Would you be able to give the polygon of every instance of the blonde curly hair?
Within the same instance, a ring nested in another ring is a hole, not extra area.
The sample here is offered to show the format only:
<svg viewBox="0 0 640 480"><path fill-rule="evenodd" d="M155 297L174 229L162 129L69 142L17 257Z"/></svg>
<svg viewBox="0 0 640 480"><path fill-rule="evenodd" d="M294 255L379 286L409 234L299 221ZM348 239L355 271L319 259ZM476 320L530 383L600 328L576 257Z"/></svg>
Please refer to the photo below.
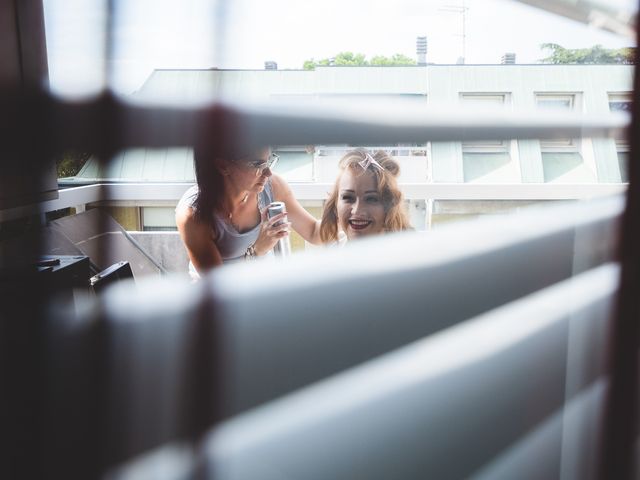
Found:
<svg viewBox="0 0 640 480"><path fill-rule="evenodd" d="M398 186L397 179L400 169L398 162L385 152L381 150L371 153L365 148L357 148L346 153L341 159L339 163L340 172L337 177L333 189L325 203L321 220L320 233L322 241L326 243L337 241L338 237L338 217L337 208L339 184L343 173L348 169L363 174L365 170L374 174L376 181L376 187L380 196L385 212L384 232L392 232L412 229L404 203L403 195Z"/></svg>

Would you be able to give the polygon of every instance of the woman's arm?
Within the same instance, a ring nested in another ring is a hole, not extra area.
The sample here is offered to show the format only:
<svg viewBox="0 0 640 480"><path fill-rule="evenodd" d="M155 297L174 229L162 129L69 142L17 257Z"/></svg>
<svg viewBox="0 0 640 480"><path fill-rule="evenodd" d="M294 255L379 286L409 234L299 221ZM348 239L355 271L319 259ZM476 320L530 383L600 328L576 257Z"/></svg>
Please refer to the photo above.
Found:
<svg viewBox="0 0 640 480"><path fill-rule="evenodd" d="M320 220L315 219L310 213L305 210L295 198L291 189L285 180L274 174L271 178L273 192L275 200L284 202L286 206L287 216L294 230L300 234L307 242L314 244L321 244L320 231Z"/></svg>
<svg viewBox="0 0 640 480"><path fill-rule="evenodd" d="M189 258L199 274L216 266L222 265L222 257L214 242L213 233L211 227L198 221L195 217L193 209L189 207L180 208L176 213L176 221L179 233L188 253Z"/></svg>

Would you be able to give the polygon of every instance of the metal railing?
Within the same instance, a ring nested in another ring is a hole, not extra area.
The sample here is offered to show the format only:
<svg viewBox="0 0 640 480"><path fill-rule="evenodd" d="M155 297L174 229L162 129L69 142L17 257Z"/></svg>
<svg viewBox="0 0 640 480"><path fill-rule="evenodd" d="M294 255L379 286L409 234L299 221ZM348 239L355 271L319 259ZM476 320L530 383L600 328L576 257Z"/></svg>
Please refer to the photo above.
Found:
<svg viewBox="0 0 640 480"><path fill-rule="evenodd" d="M475 184L427 183L405 183L400 185L407 200L577 200L588 199L624 193L627 188L626 184ZM177 202L185 191L191 184L177 183L111 183L89 185L58 190L58 199L10 209L0 210L0 221L6 221L30 215L45 213L68 208L78 208L81 212L86 205L99 202L135 202L146 205L153 205L157 202ZM333 187L332 183L310 183L290 183L296 198L303 201L316 200L322 201Z"/></svg>

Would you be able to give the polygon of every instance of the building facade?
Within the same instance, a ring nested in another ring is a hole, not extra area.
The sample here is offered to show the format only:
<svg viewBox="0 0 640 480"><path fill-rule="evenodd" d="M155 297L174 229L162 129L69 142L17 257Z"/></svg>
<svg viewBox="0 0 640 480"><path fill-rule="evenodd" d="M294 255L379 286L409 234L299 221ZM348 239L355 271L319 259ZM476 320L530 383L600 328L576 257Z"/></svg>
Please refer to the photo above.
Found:
<svg viewBox="0 0 640 480"><path fill-rule="evenodd" d="M631 100L633 66L625 65L435 65L404 67L318 67L314 70L155 70L135 96L139 102L191 104L223 98L262 101L275 100L300 104L313 103L391 101L424 102L425 112L467 109L505 109L519 112L560 111L599 116L615 111L628 111ZM621 184L627 181L628 144L624 138L565 138L461 142L430 142L426 137L423 143L365 146L386 149L401 165L400 184L406 189L422 185L512 185L541 184L574 185ZM107 181L128 182L175 182L189 184L194 182L192 154L187 149L142 150L124 151L105 168L91 159L76 176L62 182L73 185ZM305 207L318 217L327 192L335 180L339 158L354 145L280 145L275 147L281 158L276 171L289 181ZM519 198L517 194L508 200L485 199L417 198L415 194L406 194L413 224L419 229L425 229L451 219L500 214L537 201L528 197ZM114 215L130 230L160 230L173 228L173 206L165 202L133 205L108 205Z"/></svg>

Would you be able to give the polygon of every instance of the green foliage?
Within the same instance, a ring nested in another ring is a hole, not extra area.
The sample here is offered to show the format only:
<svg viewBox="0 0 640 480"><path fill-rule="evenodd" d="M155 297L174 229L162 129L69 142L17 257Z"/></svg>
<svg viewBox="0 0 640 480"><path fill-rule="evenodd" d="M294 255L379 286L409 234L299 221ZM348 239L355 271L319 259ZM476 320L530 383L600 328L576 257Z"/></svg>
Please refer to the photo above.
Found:
<svg viewBox="0 0 640 480"><path fill-rule="evenodd" d="M303 65L304 70L314 70L316 66L326 66L330 65L331 60L328 58L316 61L316 60L312 58L313 59L307 60L305 61Z"/></svg>
<svg viewBox="0 0 640 480"><path fill-rule="evenodd" d="M415 65L416 61L409 57L402 54L395 54L391 57L381 56L374 56L371 60L370 65L392 66L402 66Z"/></svg>
<svg viewBox="0 0 640 480"><path fill-rule="evenodd" d="M68 151L63 154L56 161L57 177L59 178L75 176L90 157L92 154L84 152Z"/></svg>
<svg viewBox="0 0 640 480"><path fill-rule="evenodd" d="M368 65L365 55L360 53L355 54L351 52L341 52L336 55L334 62L335 65L352 66L357 66Z"/></svg>
<svg viewBox="0 0 640 480"><path fill-rule="evenodd" d="M589 48L577 49L566 49L558 44L550 43L546 43L541 45L542 50L551 50L551 55L541 60L542 63L559 64L634 64L636 52L636 48L606 49L599 44Z"/></svg>
<svg viewBox="0 0 640 480"><path fill-rule="evenodd" d="M303 67L306 70L313 70L317 66L328 66L332 65L341 66L404 66L415 65L416 61L411 58L401 54L395 54L391 57L379 55L375 56L369 61L364 54L349 52L340 52L335 57L322 59L317 61L313 58L304 62Z"/></svg>

